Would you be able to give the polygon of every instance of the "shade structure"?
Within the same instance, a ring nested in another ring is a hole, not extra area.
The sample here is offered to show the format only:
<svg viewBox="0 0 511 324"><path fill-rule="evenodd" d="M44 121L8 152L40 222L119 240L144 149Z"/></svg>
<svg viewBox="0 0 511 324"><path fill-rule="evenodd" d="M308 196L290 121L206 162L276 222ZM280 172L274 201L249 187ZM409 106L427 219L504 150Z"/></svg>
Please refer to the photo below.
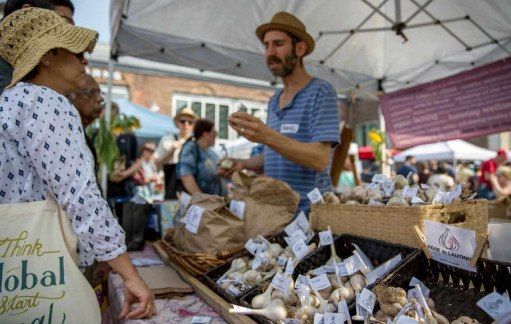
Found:
<svg viewBox="0 0 511 324"><path fill-rule="evenodd" d="M496 156L496 152L482 148L462 140L458 139L444 142L440 142L416 146L406 150L397 155L393 158L395 162L404 162L406 156L414 155L417 161L440 160L446 161L463 160L475 160L484 161L492 158Z"/></svg>
<svg viewBox="0 0 511 324"><path fill-rule="evenodd" d="M509 56L511 52L511 1L505 0L317 0L193 0L111 0L112 56L116 57L125 55L182 66L269 81L276 81L267 68L263 54L263 46L254 33L257 26L270 20L276 12L284 10L295 15L303 21L316 43L315 51L304 59L308 72L331 82L338 90L374 94L379 86L387 92L437 79Z"/></svg>
<svg viewBox="0 0 511 324"><path fill-rule="evenodd" d="M180 132L175 125L174 122L170 116L164 115L159 113L153 112L126 99L119 99L114 101L119 105L120 112L128 116L133 116L139 119L141 127L135 131L136 136L150 138L160 138L165 135L170 134L176 134Z"/></svg>

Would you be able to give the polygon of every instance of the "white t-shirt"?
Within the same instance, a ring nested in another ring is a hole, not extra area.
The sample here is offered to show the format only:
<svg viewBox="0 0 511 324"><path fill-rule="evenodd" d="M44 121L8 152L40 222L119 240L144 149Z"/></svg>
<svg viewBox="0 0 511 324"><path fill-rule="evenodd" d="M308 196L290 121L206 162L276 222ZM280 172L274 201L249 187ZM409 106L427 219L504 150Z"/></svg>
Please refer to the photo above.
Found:
<svg viewBox="0 0 511 324"><path fill-rule="evenodd" d="M171 150L174 150L171 159L164 164L177 164L179 160L179 156L182 146L186 142L186 138L180 138L176 140L176 135L172 134L169 134L162 137L154 153L154 157L156 160L167 155Z"/></svg>

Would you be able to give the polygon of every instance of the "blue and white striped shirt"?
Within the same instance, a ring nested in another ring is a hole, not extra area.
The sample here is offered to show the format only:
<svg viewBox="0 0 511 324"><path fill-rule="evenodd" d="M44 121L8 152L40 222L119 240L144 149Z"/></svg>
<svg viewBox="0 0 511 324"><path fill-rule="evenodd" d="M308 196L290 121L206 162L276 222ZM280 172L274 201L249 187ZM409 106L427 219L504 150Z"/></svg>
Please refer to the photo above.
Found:
<svg viewBox="0 0 511 324"><path fill-rule="evenodd" d="M301 142L332 142L334 145L338 143L340 138L338 105L336 93L332 85L325 81L314 77L305 87L298 92L290 103L282 109L279 108L279 100L282 90L278 90L270 99L268 111L268 126L284 135ZM292 189L300 193L300 198L299 210L309 211L309 203L307 193L316 187L322 192L333 190L329 172L330 168L330 162L326 169L320 172L298 165L265 146L264 157L264 174L288 183Z"/></svg>

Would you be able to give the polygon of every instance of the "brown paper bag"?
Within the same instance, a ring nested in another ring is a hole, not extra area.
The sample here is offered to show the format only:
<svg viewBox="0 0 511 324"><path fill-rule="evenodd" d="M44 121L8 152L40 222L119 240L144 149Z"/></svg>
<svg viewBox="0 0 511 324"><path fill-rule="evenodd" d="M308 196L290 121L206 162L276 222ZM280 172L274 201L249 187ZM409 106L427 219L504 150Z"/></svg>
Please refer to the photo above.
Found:
<svg viewBox="0 0 511 324"><path fill-rule="evenodd" d="M244 234L244 222L235 216L226 207L225 199L216 195L198 194L193 196L190 204L204 208L197 234L192 233L185 228L186 225L182 222L178 222L174 236L174 241L177 248L188 253L203 253L216 256L220 251L235 250L244 244L245 235Z"/></svg>
<svg viewBox="0 0 511 324"><path fill-rule="evenodd" d="M269 236L277 234L283 231L284 227L291 221L297 210L300 198L299 194L293 191L287 183L275 179L267 176L252 176L237 172L232 175L232 180L235 185L233 198L245 202L244 218L245 226L246 240L256 237L258 235L265 236Z"/></svg>

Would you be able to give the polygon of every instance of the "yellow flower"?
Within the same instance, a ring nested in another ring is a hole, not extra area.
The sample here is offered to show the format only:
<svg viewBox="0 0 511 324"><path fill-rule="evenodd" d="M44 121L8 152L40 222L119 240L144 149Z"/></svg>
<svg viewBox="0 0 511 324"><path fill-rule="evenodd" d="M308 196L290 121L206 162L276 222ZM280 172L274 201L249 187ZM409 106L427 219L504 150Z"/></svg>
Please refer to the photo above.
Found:
<svg viewBox="0 0 511 324"><path fill-rule="evenodd" d="M383 140L382 136L377 131L373 129L368 134L369 139L373 142L379 144L381 144Z"/></svg>

